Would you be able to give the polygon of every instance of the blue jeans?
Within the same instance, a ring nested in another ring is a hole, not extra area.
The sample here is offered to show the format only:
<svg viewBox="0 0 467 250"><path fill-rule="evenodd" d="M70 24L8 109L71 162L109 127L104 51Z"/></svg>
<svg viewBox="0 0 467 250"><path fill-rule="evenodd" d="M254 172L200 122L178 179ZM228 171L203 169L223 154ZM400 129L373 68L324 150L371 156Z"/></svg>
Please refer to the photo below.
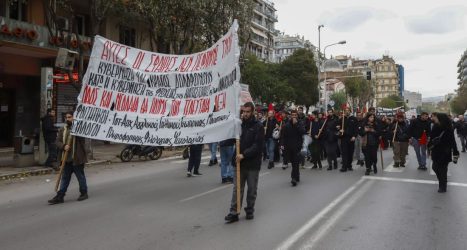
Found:
<svg viewBox="0 0 467 250"><path fill-rule="evenodd" d="M272 138L268 138L266 141L266 145L267 153L269 160L269 162L273 162L274 160L275 144L276 143L274 139Z"/></svg>
<svg viewBox="0 0 467 250"><path fill-rule="evenodd" d="M70 183L72 174L74 173L78 180L79 186L79 190L81 194L87 193L87 187L86 178L84 172L84 164L74 166L72 162L67 162L64 167L63 172L61 179L61 184L58 193L59 194L65 195L65 194Z"/></svg>
<svg viewBox="0 0 467 250"><path fill-rule="evenodd" d="M412 138L412 145L414 148L417 158L419 166L426 166L427 152L427 146L425 145L420 145L418 139Z"/></svg>
<svg viewBox="0 0 467 250"><path fill-rule="evenodd" d="M221 178L233 178L233 172L232 159L234 155L234 146L224 146L220 147L220 152L221 164L220 162L221 170Z"/></svg>
<svg viewBox="0 0 467 250"><path fill-rule="evenodd" d="M210 160L212 161L217 160L217 156L216 155L217 151L217 147L218 143L216 141L215 143L211 143L209 144L209 148L211 153L211 157Z"/></svg>

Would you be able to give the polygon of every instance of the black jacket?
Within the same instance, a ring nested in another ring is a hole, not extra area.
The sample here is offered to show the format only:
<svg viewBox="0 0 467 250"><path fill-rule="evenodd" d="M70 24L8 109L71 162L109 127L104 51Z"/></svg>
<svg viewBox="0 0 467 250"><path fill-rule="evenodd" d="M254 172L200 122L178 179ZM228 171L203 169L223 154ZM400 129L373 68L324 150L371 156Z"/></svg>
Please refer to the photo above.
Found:
<svg viewBox="0 0 467 250"><path fill-rule="evenodd" d="M291 120L283 127L282 132L282 137L281 146L283 146L287 151L298 152L301 150L303 142L303 135L307 133L306 132L304 125L301 121L299 121L295 124L293 124Z"/></svg>
<svg viewBox="0 0 467 250"><path fill-rule="evenodd" d="M409 136L416 139L420 139L424 130L426 133L427 137L430 137L431 127L431 123L429 120L425 121L423 121L419 118L418 118L412 122L411 123L409 127Z"/></svg>
<svg viewBox="0 0 467 250"><path fill-rule="evenodd" d="M240 139L240 152L245 158L240 162L241 169L250 170L260 170L262 153L264 142L264 129L262 124L254 118L250 119L250 120L242 122L242 131Z"/></svg>
<svg viewBox="0 0 467 250"><path fill-rule="evenodd" d="M276 119L274 118L270 119L269 117L267 120L263 122L263 125L266 129L265 135L265 139L273 138L272 137L273 131L276 127L277 123L278 124Z"/></svg>
<svg viewBox="0 0 467 250"><path fill-rule="evenodd" d="M321 137L323 138L324 142L331 143L337 143L338 141L338 137L339 129L337 129L338 121L337 117L333 116L328 118L322 132L323 135Z"/></svg>
<svg viewBox="0 0 467 250"><path fill-rule="evenodd" d="M463 121L459 121L455 123L455 128L458 135L467 136L467 122Z"/></svg>
<svg viewBox="0 0 467 250"><path fill-rule="evenodd" d="M394 138L396 142L408 142L410 138L409 131L409 127L406 123L405 121L401 122L398 122L397 129L397 131L396 128L396 123L391 124L390 129L390 133L391 137L390 139L392 142L392 138ZM396 136L394 137L394 131L396 130Z"/></svg>
<svg viewBox="0 0 467 250"><path fill-rule="evenodd" d="M235 139L229 139L219 142L219 146L221 147L228 146L234 146L236 141Z"/></svg>
<svg viewBox="0 0 467 250"><path fill-rule="evenodd" d="M377 146L379 143L379 137L381 136L381 132L379 128L376 124L376 123L371 124L367 122L366 123L362 123L360 129L359 128L359 133L366 142L366 146ZM370 131L365 131L365 128L368 128L372 130Z"/></svg>
<svg viewBox="0 0 467 250"><path fill-rule="evenodd" d="M446 164L452 161L452 155L459 155L454 135L454 129L443 129L437 125L434 125L431 137L432 140L427 144L429 148L433 142L433 139L441 135L442 131L445 131L441 137L439 143L434 146L431 152L431 155L433 162L442 163Z"/></svg>
<svg viewBox="0 0 467 250"><path fill-rule="evenodd" d="M341 135L343 139L351 139L352 137L356 137L358 134L358 121L354 116L344 117L344 133L345 134ZM338 126L342 126L342 116L339 120Z"/></svg>
<svg viewBox="0 0 467 250"><path fill-rule="evenodd" d="M42 118L42 130L45 142L55 142L57 138L57 134L58 130L54 125L53 117L49 115L47 115Z"/></svg>

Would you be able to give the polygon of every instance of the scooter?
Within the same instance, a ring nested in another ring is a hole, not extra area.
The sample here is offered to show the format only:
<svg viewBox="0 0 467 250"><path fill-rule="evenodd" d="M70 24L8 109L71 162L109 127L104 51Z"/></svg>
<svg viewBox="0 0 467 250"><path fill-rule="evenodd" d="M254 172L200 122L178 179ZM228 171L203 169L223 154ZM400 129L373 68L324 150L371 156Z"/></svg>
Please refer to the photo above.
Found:
<svg viewBox="0 0 467 250"><path fill-rule="evenodd" d="M152 160L156 160L160 158L162 154L163 148L163 147L148 146L134 145L128 145L121 151L120 155L120 158L122 162L127 162L131 161L134 156L138 156L139 158L144 157L146 161L148 157Z"/></svg>

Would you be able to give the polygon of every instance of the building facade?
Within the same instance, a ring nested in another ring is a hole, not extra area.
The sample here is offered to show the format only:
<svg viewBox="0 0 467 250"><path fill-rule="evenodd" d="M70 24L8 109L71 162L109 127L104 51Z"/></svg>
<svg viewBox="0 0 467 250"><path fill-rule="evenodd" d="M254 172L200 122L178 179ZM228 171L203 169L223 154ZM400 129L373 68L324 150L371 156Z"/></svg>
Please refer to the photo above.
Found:
<svg viewBox="0 0 467 250"><path fill-rule="evenodd" d="M293 36L282 34L278 35L280 36L275 37L274 42L274 50L275 50L273 63L280 63L285 60L288 56L292 55L295 51L302 48L306 48L314 51L316 50L310 41L306 40L298 35Z"/></svg>
<svg viewBox="0 0 467 250"><path fill-rule="evenodd" d="M55 110L57 114L57 123L64 123L64 114L73 109L77 102L76 98L80 90L79 86L71 84L68 76L54 67L58 49L62 47L81 52L84 57L84 70L92 48L90 13L90 7L87 2L76 0L71 0L70 3L75 13L76 32L70 32L70 16L64 11L57 7L53 7L57 17L57 22L54 27L48 27L46 20L47 15L44 4L49 1L35 0L22 1L12 0L0 1L0 120L0 147L11 147L13 143L13 138L20 134L28 136L38 136L40 129L40 116L44 109L41 105L41 98L44 94L45 90L41 88L45 78L50 85L46 91L50 101L46 106ZM119 21L117 17L109 17L98 28L100 35L119 42L144 49L149 49L149 40L145 40L143 36L135 36L145 27L137 26L132 27ZM74 78L78 76L78 62L70 75ZM44 75L42 68L49 68L51 74ZM68 38L70 38L70 43L66 45Z"/></svg>
<svg viewBox="0 0 467 250"><path fill-rule="evenodd" d="M422 94L405 90L403 92L403 98L407 105L408 109L416 109L420 107L422 107Z"/></svg>
<svg viewBox="0 0 467 250"><path fill-rule="evenodd" d="M458 72L457 70L458 76L458 81L459 79L458 85L461 86L465 86L466 83L467 85L467 50L465 50L460 59L457 66L458 66Z"/></svg>
<svg viewBox="0 0 467 250"><path fill-rule="evenodd" d="M252 34L249 42L247 46L249 52L255 55L259 58L269 62L274 62L274 37L278 35L278 32L275 28L275 24L278 20L277 17L276 10L273 3L267 0L255 0L255 4L253 16L251 23Z"/></svg>

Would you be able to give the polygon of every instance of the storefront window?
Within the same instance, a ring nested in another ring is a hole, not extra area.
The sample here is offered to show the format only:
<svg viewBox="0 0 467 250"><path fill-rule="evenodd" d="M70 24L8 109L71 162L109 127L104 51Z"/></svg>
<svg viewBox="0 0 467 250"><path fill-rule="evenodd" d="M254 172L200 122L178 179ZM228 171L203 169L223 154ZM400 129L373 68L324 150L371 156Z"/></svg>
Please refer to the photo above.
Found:
<svg viewBox="0 0 467 250"><path fill-rule="evenodd" d="M119 42L126 45L133 47L135 47L136 43L136 33L135 29L126 27L124 26L120 26L119 33Z"/></svg>
<svg viewBox="0 0 467 250"><path fill-rule="evenodd" d="M26 0L10 0L8 4L8 13L7 17L18 20L27 22L27 5L28 1Z"/></svg>

